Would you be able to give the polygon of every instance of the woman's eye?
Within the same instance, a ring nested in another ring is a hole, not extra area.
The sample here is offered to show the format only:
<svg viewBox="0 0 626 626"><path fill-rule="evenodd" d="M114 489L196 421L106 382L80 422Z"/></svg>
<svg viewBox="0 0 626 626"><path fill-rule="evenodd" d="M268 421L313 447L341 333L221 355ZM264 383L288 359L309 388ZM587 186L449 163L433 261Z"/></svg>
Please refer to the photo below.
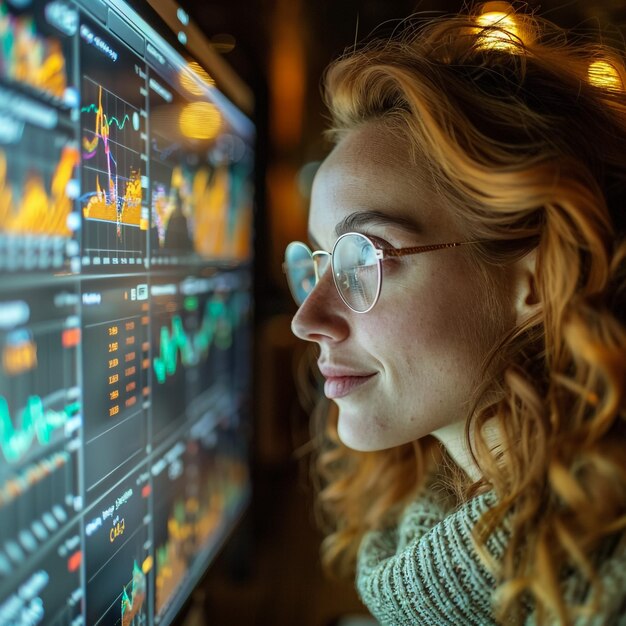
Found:
<svg viewBox="0 0 626 626"><path fill-rule="evenodd" d="M369 235L368 233L367 237L374 243L377 248L384 248L393 247L386 241L380 237L373 235Z"/></svg>
<svg viewBox="0 0 626 626"><path fill-rule="evenodd" d="M362 240L360 247L363 252L361 254L365 254L369 251L373 251L374 255L377 249L387 248L390 247L388 243L379 237L367 234L363 234L369 241Z"/></svg>
<svg viewBox="0 0 626 626"><path fill-rule="evenodd" d="M358 260L357 265L370 264L376 261L376 249L371 244L367 243L362 245L359 251L358 256Z"/></svg>

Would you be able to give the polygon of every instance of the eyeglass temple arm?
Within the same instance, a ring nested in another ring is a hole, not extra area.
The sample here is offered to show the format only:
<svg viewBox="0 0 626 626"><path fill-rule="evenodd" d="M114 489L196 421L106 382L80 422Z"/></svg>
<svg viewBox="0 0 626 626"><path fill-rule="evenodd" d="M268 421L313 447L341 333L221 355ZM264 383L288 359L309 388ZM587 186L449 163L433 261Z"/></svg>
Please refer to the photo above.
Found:
<svg viewBox="0 0 626 626"><path fill-rule="evenodd" d="M379 249L382 254L383 252L385 257L398 257L441 249L456 247L462 245L480 243L482 242L479 240L470 240L472 241L457 242L427 245L410 247L397 249L395 248L387 248Z"/></svg>

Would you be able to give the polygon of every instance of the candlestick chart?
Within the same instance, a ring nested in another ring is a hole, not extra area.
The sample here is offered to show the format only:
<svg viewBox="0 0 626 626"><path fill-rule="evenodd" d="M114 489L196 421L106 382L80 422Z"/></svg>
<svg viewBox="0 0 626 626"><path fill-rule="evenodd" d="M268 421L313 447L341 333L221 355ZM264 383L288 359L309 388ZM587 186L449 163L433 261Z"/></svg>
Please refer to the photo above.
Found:
<svg viewBox="0 0 626 626"><path fill-rule="evenodd" d="M146 527L141 527L133 537L104 563L97 572L91 572L89 545L87 549L86 560L87 565L88 587L94 593L87 605L87 623L108 626L143 626L148 623L149 604L152 593L149 589L149 573L152 567L152 558L139 542L146 539Z"/></svg>
<svg viewBox="0 0 626 626"><path fill-rule="evenodd" d="M153 244L152 254L167 258L169 253L178 257L182 254L187 256L195 254L193 231L194 225L191 212L192 199L189 175L179 163L180 156L179 152L180 144L176 143L172 144L175 148L159 148L160 142L153 136L151 154L151 224L153 235L151 240Z"/></svg>

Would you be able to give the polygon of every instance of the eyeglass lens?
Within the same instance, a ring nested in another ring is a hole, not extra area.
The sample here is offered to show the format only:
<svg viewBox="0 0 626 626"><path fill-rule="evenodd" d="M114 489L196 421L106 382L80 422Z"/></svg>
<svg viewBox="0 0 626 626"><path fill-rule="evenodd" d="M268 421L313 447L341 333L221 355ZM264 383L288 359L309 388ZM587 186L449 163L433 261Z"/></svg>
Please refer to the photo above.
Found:
<svg viewBox="0 0 626 626"><path fill-rule="evenodd" d="M376 254L376 250L371 241L362 235L354 233L350 233L341 237L337 242L333 254L332 261L336 284L341 296L348 306L358 312L365 312L372 307L378 294L379 278L379 264Z"/></svg>
<svg viewBox="0 0 626 626"><path fill-rule="evenodd" d="M310 249L304 244L300 242L293 242L288 245L285 254L285 263L287 278L292 294L297 305L301 305L317 283L315 268Z"/></svg>
<svg viewBox="0 0 626 626"><path fill-rule="evenodd" d="M376 249L370 240L364 236L356 233L350 233L340 237L335 244L332 255L332 266L335 284L344 302L353 310L359 312L368 311L375 302L379 291L381 279ZM320 277L324 274L328 266L329 258L326 254L312 253L306 245L300 242L294 242L288 246L285 255L288 281L296 303L300 305L312 290Z"/></svg>

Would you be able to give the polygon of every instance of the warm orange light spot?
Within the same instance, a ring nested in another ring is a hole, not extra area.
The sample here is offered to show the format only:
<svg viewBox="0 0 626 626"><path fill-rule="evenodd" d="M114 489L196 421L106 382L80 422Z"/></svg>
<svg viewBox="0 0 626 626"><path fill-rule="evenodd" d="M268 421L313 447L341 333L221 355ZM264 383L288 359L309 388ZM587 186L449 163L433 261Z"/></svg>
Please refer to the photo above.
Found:
<svg viewBox="0 0 626 626"><path fill-rule="evenodd" d="M481 28L486 29L479 37L478 46L485 49L514 50L523 38L520 31L519 23L515 16L514 10L507 3L501 2L490 2L483 5L483 12L476 17L476 22Z"/></svg>
<svg viewBox="0 0 626 626"><path fill-rule="evenodd" d="M14 345L9 345L4 348L2 355L2 364L4 371L7 375L15 375L30 371L37 367L37 345L31 338Z"/></svg>
<svg viewBox="0 0 626 626"><path fill-rule="evenodd" d="M215 85L215 81L199 63L193 61L188 63L186 67L181 70L180 75L180 83L183 88L193 95L202 95L204 92L206 87Z"/></svg>
<svg viewBox="0 0 626 626"><path fill-rule="evenodd" d="M188 138L206 140L216 137L221 127L221 114L215 105L207 102L195 102L186 105L182 110L180 115L179 124L181 132Z"/></svg>
<svg viewBox="0 0 626 626"><path fill-rule="evenodd" d="M305 106L306 88L305 78L307 57L304 43L306 30L301 19L300 3L292 0L277 0L274 13L275 20L272 26L272 35L270 43L268 76L271 100L270 104L272 137L274 144L281 149L287 151L297 148L301 139Z"/></svg>
<svg viewBox="0 0 626 626"><path fill-rule="evenodd" d="M616 68L610 62L603 60L598 60L590 63L588 70L588 79L591 84L598 87L614 91L623 91L624 87L622 80Z"/></svg>

